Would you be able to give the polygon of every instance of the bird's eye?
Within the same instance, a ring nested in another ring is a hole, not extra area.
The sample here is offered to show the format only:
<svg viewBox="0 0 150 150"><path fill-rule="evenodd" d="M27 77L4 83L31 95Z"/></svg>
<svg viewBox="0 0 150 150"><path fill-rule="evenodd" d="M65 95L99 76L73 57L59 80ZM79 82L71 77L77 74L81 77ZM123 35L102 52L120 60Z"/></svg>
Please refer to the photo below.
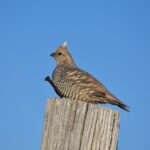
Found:
<svg viewBox="0 0 150 150"><path fill-rule="evenodd" d="M63 54L59 52L58 55L62 55Z"/></svg>

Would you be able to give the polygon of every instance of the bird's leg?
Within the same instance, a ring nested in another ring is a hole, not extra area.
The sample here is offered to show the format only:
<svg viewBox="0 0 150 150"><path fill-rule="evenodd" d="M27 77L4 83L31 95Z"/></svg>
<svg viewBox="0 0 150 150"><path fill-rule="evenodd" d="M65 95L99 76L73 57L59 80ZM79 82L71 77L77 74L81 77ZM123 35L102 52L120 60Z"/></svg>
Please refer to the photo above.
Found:
<svg viewBox="0 0 150 150"><path fill-rule="evenodd" d="M55 90L55 91L58 90L51 79L49 78L51 77L47 76L45 77L45 81L48 81Z"/></svg>
<svg viewBox="0 0 150 150"><path fill-rule="evenodd" d="M49 76L46 76L45 79L45 81L48 81L53 87L53 83Z"/></svg>
<svg viewBox="0 0 150 150"><path fill-rule="evenodd" d="M48 75L47 77L46 75L45 80L46 81L48 81L54 89L57 94L62 98L63 96L58 89Z"/></svg>

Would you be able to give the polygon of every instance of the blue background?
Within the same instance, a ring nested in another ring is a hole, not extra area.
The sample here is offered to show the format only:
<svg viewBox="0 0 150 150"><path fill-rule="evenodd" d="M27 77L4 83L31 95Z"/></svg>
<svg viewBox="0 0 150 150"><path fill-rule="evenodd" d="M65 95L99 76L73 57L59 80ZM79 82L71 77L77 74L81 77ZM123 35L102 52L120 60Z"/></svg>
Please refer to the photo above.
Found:
<svg viewBox="0 0 150 150"><path fill-rule="evenodd" d="M68 48L73 56L77 65L93 75L99 80L115 95L131 107L131 112L128 113L114 106L107 105L121 112L121 124L119 136L119 150L146 150L150 149L150 111L149 107L150 103L150 14L150 2L147 0L130 0L122 1L116 0L112 1L108 0L90 0L84 1L77 0L72 2L68 0L61 1L19 0L1 0L0 3L0 120L0 149L7 150L35 150L40 149L42 138L43 123L45 107L47 99L51 97L56 97L54 90L44 80L45 76L52 73L55 66L55 61L48 55L52 52L64 41L68 41Z"/></svg>

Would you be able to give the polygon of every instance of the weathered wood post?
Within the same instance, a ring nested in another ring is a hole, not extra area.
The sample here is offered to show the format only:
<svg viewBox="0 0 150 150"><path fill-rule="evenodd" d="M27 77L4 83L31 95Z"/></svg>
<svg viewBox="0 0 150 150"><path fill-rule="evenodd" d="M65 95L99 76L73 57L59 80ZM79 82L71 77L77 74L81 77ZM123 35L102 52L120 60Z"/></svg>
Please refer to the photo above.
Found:
<svg viewBox="0 0 150 150"><path fill-rule="evenodd" d="M46 107L45 118L43 138L42 145L42 150L116 150L119 126L119 121L120 117L118 112L111 109L102 107L98 105L93 104L89 104L81 101L77 101L77 102L72 100L63 98L64 99L52 99L48 100Z"/></svg>

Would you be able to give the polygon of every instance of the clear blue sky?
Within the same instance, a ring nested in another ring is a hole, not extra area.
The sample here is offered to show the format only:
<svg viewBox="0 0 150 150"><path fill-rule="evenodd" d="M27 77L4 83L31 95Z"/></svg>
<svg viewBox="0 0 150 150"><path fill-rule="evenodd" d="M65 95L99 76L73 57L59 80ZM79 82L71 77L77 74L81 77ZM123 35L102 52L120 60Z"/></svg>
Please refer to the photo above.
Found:
<svg viewBox="0 0 150 150"><path fill-rule="evenodd" d="M52 73L55 66L55 61L48 56L52 52L64 41L68 41L68 48L72 54L77 65L93 75L99 80L115 95L131 107L131 112L128 113L114 106L109 106L121 112L121 124L119 138L119 150L146 150L150 149L150 62L150 2L147 0L130 0L122 1L116 0L112 1L108 0L84 1L76 0L75 2L65 1L53 1L47 0L43 1L35 0L1 0L0 3L0 116L1 120L0 125L0 149L7 150L39 150L41 145L43 124L44 114L46 102L48 98L57 96L52 88L44 80L45 76Z"/></svg>

